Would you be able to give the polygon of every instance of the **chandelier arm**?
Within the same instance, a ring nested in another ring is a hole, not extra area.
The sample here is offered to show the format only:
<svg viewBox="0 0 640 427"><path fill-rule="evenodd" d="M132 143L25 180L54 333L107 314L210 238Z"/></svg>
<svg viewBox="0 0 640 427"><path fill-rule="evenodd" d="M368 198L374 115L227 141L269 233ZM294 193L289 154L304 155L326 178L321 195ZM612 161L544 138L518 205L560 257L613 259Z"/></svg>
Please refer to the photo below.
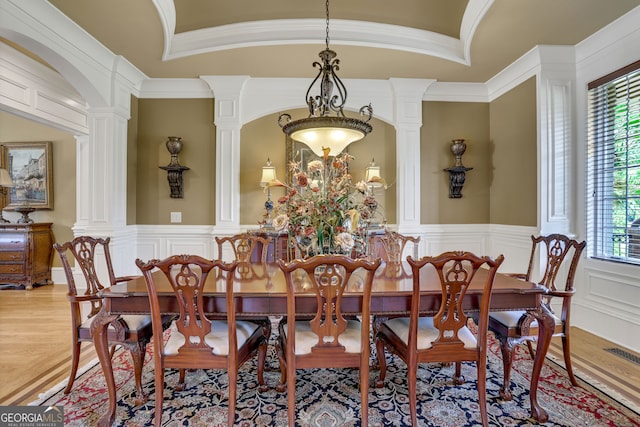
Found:
<svg viewBox="0 0 640 427"><path fill-rule="evenodd" d="M332 97L331 108L332 110L337 113L344 117L344 113L343 108L346 103L347 97L347 91L346 87L342 81L337 75L332 68L331 75L335 83L335 87L339 94Z"/></svg>

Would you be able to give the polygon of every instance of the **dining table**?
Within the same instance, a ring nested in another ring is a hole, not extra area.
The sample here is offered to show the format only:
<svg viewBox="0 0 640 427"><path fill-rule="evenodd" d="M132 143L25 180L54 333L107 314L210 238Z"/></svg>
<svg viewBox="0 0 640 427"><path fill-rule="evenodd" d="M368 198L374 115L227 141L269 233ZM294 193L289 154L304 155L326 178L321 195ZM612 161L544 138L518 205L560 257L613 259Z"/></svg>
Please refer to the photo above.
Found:
<svg viewBox="0 0 640 427"><path fill-rule="evenodd" d="M552 336L554 325L553 315L541 301L547 289L534 283L518 279L499 273L495 276L490 305L491 310L526 310L538 320L539 332L529 391L532 417L542 424L548 420L548 414L540 405L537 399L538 382ZM112 426L115 419L117 403L117 395L107 337L107 329L110 323L122 315L133 314L150 314L150 305L146 283L142 276L104 289L101 293L103 303L101 311L95 316L91 327L96 351L104 374L108 392L109 407L99 421L99 426ZM252 263L237 268L234 277L234 305L237 318L263 316L286 316L287 306L287 291L283 273L276 263ZM408 315L410 308L413 279L409 264L404 262L381 264L376 272L371 295L371 314L384 317ZM426 315L438 312L442 297L441 283L434 268L423 268L420 272L420 311ZM226 280L210 275L205 286L204 303L208 316L223 315L226 311ZM163 314L179 314L179 307L170 284L162 272L156 270L154 277ZM343 296L342 309L345 314L357 314L361 312L362 276L354 273ZM488 271L480 268L468 288L464 308L465 312L473 313L479 310L482 297L484 279ZM294 281L296 288L296 312L302 315L316 313L316 296L311 294L304 280Z"/></svg>

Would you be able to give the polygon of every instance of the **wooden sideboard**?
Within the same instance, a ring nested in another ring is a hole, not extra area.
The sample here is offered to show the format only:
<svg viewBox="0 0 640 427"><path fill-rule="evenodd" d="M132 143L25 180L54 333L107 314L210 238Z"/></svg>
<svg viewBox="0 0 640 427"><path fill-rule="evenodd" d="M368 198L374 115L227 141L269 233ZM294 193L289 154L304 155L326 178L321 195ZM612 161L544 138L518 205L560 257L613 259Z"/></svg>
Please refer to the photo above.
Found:
<svg viewBox="0 0 640 427"><path fill-rule="evenodd" d="M31 290L35 284L52 284L51 277L51 270L53 251L52 246L54 241L51 227L52 223L39 223L23 224L1 223L0 228L0 286L23 287Z"/></svg>

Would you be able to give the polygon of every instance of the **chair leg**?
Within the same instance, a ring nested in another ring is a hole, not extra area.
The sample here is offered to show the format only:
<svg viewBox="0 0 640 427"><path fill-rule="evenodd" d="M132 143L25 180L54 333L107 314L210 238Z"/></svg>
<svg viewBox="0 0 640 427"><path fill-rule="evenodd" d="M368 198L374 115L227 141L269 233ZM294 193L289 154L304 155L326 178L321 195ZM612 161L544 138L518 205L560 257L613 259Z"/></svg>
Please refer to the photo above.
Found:
<svg viewBox="0 0 640 427"><path fill-rule="evenodd" d="M237 370L228 370L229 390L228 417L228 427L232 427L234 425L235 417L236 400L237 388Z"/></svg>
<svg viewBox="0 0 640 427"><path fill-rule="evenodd" d="M533 361L535 358L535 351L533 347L532 342L531 340L528 340L527 343L528 350L531 358Z"/></svg>
<svg viewBox="0 0 640 427"><path fill-rule="evenodd" d="M285 350L282 343L279 340L276 344L276 350L279 361L281 374L281 378L279 383L276 387L278 392L285 392L285 384L287 379L286 368L286 360L284 354Z"/></svg>
<svg viewBox="0 0 640 427"><path fill-rule="evenodd" d="M186 373L186 369L179 369L179 378L178 383L175 387L176 392L177 391L184 391L186 387L186 383L185 379Z"/></svg>
<svg viewBox="0 0 640 427"><path fill-rule="evenodd" d="M464 384L465 380L464 376L461 375L461 367L462 363L460 362L455 362L455 371L453 379L453 384L458 385Z"/></svg>
<svg viewBox="0 0 640 427"><path fill-rule="evenodd" d="M140 406L146 402L148 398L142 387L142 374L145 354L146 346L146 342L137 342L135 343L131 343L126 345L131 354L133 360L135 384L136 384L136 393L137 391L135 402L136 406Z"/></svg>
<svg viewBox="0 0 640 427"><path fill-rule="evenodd" d="M483 427L488 426L488 415L486 399L486 357L485 360L477 361L477 385L481 419Z"/></svg>
<svg viewBox="0 0 640 427"><path fill-rule="evenodd" d="M369 384L369 366L367 361L366 365L361 365L360 374L360 380L361 402L361 427L368 427L368 410L369 404L368 400Z"/></svg>
<svg viewBox="0 0 640 427"><path fill-rule="evenodd" d="M77 372L79 362L79 358L81 347L81 342L76 341L72 347L72 357L70 374L68 382L66 387L63 394L69 394L74 383Z"/></svg>
<svg viewBox="0 0 640 427"><path fill-rule="evenodd" d="M577 382L574 375L571 362L570 340L570 336L567 332L566 334L562 336L562 342L564 358L566 368L570 381L573 386L578 386Z"/></svg>
<svg viewBox="0 0 640 427"><path fill-rule="evenodd" d="M410 414L412 426L418 426L417 419L417 362L412 361L407 364L408 374L408 389L410 409Z"/></svg>
<svg viewBox="0 0 640 427"><path fill-rule="evenodd" d="M503 385L500 390L499 394L501 399L505 401L509 401L512 400L512 395L510 389L510 377L514 352L515 344L511 338L499 336L499 340L501 344L501 350L503 361Z"/></svg>
<svg viewBox="0 0 640 427"><path fill-rule="evenodd" d="M267 341L261 343L258 350L258 370L257 374L259 386L259 391L264 392L268 390L268 386L265 384L264 377L264 373L266 360L267 350Z"/></svg>
<svg viewBox="0 0 640 427"><path fill-rule="evenodd" d="M386 375L386 370L387 366L386 363L385 350L385 346L383 340L377 337L376 342L376 350L378 363L379 373L378 378L375 384L376 388L381 388L384 386L384 382Z"/></svg>
<svg viewBox="0 0 640 427"><path fill-rule="evenodd" d="M291 369L293 365L288 365L287 372L287 399L288 405L287 409L288 415L288 425L291 427L295 426L296 412L295 397L295 386L296 388L295 379L295 368Z"/></svg>
<svg viewBox="0 0 640 427"><path fill-rule="evenodd" d="M164 369L159 369L158 363L156 363L155 370L155 400L154 423L154 427L161 427L162 421L163 402L164 392Z"/></svg>

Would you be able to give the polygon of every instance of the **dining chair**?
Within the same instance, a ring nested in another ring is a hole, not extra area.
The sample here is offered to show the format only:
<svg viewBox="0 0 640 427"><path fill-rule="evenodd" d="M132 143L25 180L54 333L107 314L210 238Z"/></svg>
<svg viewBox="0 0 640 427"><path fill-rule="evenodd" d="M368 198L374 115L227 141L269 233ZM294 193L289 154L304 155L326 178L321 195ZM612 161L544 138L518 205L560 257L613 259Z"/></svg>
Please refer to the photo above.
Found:
<svg viewBox="0 0 640 427"><path fill-rule="evenodd" d="M358 367L360 371L361 417L363 426L368 426L368 401L370 340L369 335L371 290L375 271L380 264L380 260L370 261L363 259L354 259L341 255L317 255L305 260L294 260L288 263L282 260L277 261L284 274L287 288L287 316L280 321L277 347L281 369L281 391L286 381L289 426L294 426L296 417L296 369ZM362 317L361 322L354 317L346 317L342 310L342 300L344 293L355 288L359 294ZM316 299L316 313L308 318L296 317L297 298L301 293Z"/></svg>
<svg viewBox="0 0 640 427"><path fill-rule="evenodd" d="M570 339L570 318L571 298L575 292L574 285L574 278L581 254L586 245L585 241L580 242L561 234L551 234L544 236L531 236L532 246L528 268L526 273L508 274L526 281L532 281L549 289L541 301L553 315L555 324L553 336L561 336L566 369L572 385L578 385L573 372L571 362ZM532 343L537 340L538 330L538 323L533 316L525 311L500 311L490 313L488 326L489 330L494 332L500 342L503 360L504 380L500 395L503 400L511 400L512 396L510 390L510 375L515 347L526 341L532 359L534 355ZM552 305L553 299L562 301L561 311L559 316L555 314ZM558 286L555 281L564 279L564 285Z"/></svg>
<svg viewBox="0 0 640 427"><path fill-rule="evenodd" d="M372 259L379 257L386 263L401 263L404 258L405 249L409 243L412 245L412 257L417 260L418 256L419 245L421 237L417 237L404 235L394 231L387 230L384 234L376 234L371 236L369 240L370 250L370 255Z"/></svg>
<svg viewBox="0 0 640 427"><path fill-rule="evenodd" d="M488 425L488 419L486 403L486 376L487 324L491 294L495 273L505 258L501 254L496 260L486 256L481 257L469 252L453 251L443 253L435 257L424 257L415 261L410 255L407 259L412 271L413 283L410 313L409 317L397 317L382 323L376 334L376 348L380 371L376 386L383 387L387 369L385 347L407 364L408 395L412 425L417 426L417 371L419 363L434 362L455 363L454 384L461 384L465 381L461 374L461 361L474 361L477 369L477 386L482 425ZM436 273L441 286L442 296L438 312L432 316L421 316L420 296L421 276ZM467 316L463 311L464 299L468 297L468 289L475 275L482 275L483 287L481 298L477 338L467 326Z"/></svg>
<svg viewBox="0 0 640 427"><path fill-rule="evenodd" d="M103 300L98 293L105 288L97 271L106 270L108 277L108 286L131 280L132 276L115 277L109 249L110 238L97 238L89 236L79 236L68 242L62 243L54 243L53 247L59 254L66 277L68 288L67 296L71 306L72 340L72 352L71 371L64 394L70 393L77 373L82 342L93 342L91 323L102 307ZM132 355L136 388L136 404L143 404L148 399L142 388L141 379L146 346L153 334L150 315L123 315L111 322L108 328L108 341L111 347L112 357L116 345L121 345L128 349ZM71 267L70 258L74 259L75 269ZM82 274L74 274L78 269ZM83 312L89 310L83 317ZM169 321L165 316L164 321Z"/></svg>
<svg viewBox="0 0 640 427"><path fill-rule="evenodd" d="M231 259L239 262L235 272L236 278L249 280L266 278L266 269L262 267L256 270L256 266L265 266L267 262L268 251L271 243L271 238L258 236L250 233L241 233L236 235L215 238L218 249L218 259L223 260L228 259L225 248L232 254Z"/></svg>
<svg viewBox="0 0 640 427"><path fill-rule="evenodd" d="M236 278L240 280L259 280L266 279L268 285L270 278L275 266L275 261L268 262L268 254L272 239L269 237L263 237L248 233L241 233L235 235L215 238L218 249L218 259L223 260L229 254L225 254L225 248L229 248L231 255L231 261L237 261L237 266L233 273ZM253 316L245 319L260 324L263 328L263 333L268 342L271 335L272 327L272 320L267 316ZM266 384L261 384L260 390L265 392L268 388ZM267 369L265 360L261 369Z"/></svg>
<svg viewBox="0 0 640 427"><path fill-rule="evenodd" d="M175 255L162 260L152 260L147 262L137 259L136 264L143 274L149 296L153 329L157 337L162 336L161 308L158 296L158 277L153 272L159 270L161 277L169 283L175 295L175 300L180 313L174 324L174 328L166 342L162 339L153 340L155 379L155 405L154 426L160 426L162 421L165 369L174 368L180 370L178 389L185 389L185 370L190 369L226 369L228 376L228 426L234 425L238 372L238 368L258 353L258 383L264 386L264 381L262 368L266 356L267 342L260 325L251 321L236 320L233 274L238 262L226 263L219 260L210 260L194 255ZM224 286L226 293L225 320L210 317L205 311L203 297L204 289L207 285L211 287ZM220 270L226 273L220 275Z"/></svg>

